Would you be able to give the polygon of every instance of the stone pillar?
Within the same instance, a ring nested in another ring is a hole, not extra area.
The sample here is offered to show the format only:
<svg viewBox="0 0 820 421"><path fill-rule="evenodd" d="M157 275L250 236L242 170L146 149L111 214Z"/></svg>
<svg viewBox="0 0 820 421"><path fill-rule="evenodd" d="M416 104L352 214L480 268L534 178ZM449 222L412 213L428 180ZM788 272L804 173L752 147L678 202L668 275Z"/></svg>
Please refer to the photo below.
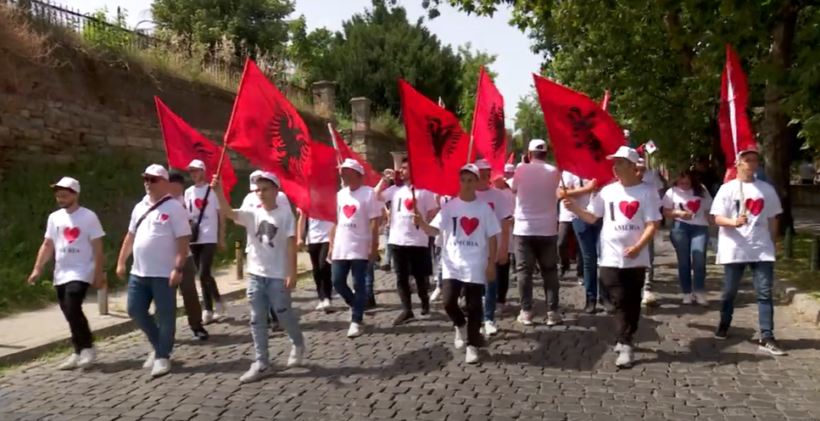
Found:
<svg viewBox="0 0 820 421"><path fill-rule="evenodd" d="M329 119L333 119L335 114L335 94L336 86L335 82L327 81L317 81L312 84L314 110L315 114L321 117Z"/></svg>
<svg viewBox="0 0 820 421"><path fill-rule="evenodd" d="M373 140L370 132L371 122L371 102L368 98L362 97L357 97L350 100L353 123L352 134L352 143L353 149L372 165L376 156L376 151L373 144Z"/></svg>

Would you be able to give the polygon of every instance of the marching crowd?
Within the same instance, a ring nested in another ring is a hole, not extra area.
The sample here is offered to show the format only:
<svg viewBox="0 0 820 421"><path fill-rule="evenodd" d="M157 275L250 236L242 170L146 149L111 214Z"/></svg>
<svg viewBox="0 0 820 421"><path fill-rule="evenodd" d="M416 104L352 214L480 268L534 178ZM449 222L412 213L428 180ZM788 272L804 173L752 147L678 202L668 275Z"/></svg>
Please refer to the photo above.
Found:
<svg viewBox="0 0 820 421"><path fill-rule="evenodd" d="M444 197L413 187L408 161L383 173L383 178L374 188L364 184L365 168L349 158L339 166L343 187L337 194L337 221L333 223L294 213L275 173L256 171L250 176L251 192L236 210L225 196L218 177L207 181L205 164L195 159L187 168L194 185L185 189L184 175L152 164L142 174L146 195L134 208L116 266L117 276L126 279L126 261L133 256L128 282L128 311L153 346L144 366L154 377L169 374L175 337L176 288L181 290L191 332L202 341L209 338L204 326L224 316L225 307L210 269L217 250L224 247L225 220L229 219L247 229L247 287L255 360L240 381L253 382L269 373L268 330L273 323L286 331L292 346L286 366L299 366L307 349L289 294L297 282L297 251L306 248L310 255L318 298L317 311L331 311L334 289L350 310L349 339L365 334L365 310L376 305L373 289L381 222L388 220L388 264L396 276L396 287L402 306L393 323L397 325L414 321L412 276L420 303L420 318L430 314L431 301L440 300L454 327L454 348L464 350L466 364L479 362L479 350L497 332L496 307L508 308L507 295L513 274L520 296L518 323L527 326L534 324L533 276L541 274L546 300L545 324L560 325L559 280L569 272L568 240L574 234L580 247L576 274L586 293L585 313L603 311L616 319L614 338L617 367L628 368L634 363L633 340L639 324L642 304L653 305L653 240L664 218L673 220L670 237L677 255L682 304L708 305L704 287L709 226L718 226L717 263L724 268L720 315L714 338L727 338L739 284L747 268L752 272L758 303L761 351L784 355L774 336L772 292L779 200L773 186L754 177L760 161L756 150L742 150L737 157L737 178L721 185L713 198L695 170L683 171L666 191L656 174L647 172L639 152L624 146L606 158L613 162L614 180L607 185L564 172L547 163L547 142L538 139L530 141L526 163L505 166L505 174L494 177L485 159L464 165L460 171L460 190L456 196ZM97 352L81 306L90 286L104 284L102 238L105 233L95 213L79 205L80 182L67 176L52 186L59 209L49 216L45 236L28 282L34 282L50 259L55 258L53 282L72 335L75 351L60 369L84 368L94 363ZM202 304L194 287L197 274L201 282ZM427 290L431 278L435 278L435 290ZM157 315L148 314L153 301Z"/></svg>

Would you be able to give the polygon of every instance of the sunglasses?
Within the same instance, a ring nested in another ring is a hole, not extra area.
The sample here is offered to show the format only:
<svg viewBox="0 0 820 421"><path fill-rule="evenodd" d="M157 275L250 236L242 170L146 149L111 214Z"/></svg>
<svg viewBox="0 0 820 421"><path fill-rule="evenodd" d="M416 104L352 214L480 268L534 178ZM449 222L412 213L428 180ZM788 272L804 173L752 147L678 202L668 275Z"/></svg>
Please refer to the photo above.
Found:
<svg viewBox="0 0 820 421"><path fill-rule="evenodd" d="M153 184L159 182L160 178L160 177L147 176L143 176L143 181L148 183Z"/></svg>

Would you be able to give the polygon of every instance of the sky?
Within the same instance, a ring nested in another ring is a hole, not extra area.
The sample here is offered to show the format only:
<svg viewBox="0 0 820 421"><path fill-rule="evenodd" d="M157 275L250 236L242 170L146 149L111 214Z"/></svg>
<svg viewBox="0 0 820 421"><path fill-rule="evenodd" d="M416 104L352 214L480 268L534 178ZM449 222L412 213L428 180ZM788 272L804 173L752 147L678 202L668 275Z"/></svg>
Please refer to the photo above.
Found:
<svg viewBox="0 0 820 421"><path fill-rule="evenodd" d="M505 100L505 113L509 123L513 123L513 118L519 98L530 93L532 82L531 73L539 71L542 59L530 50L530 42L526 35L508 24L512 10L504 9L500 10L491 18L470 16L444 4L440 8L441 15L435 19L426 23L427 27L445 43L455 47L471 42L474 49L481 50L498 56L496 63L490 67L498 74L495 83ZM370 6L371 0L295 0L296 10L293 17L305 15L309 31L322 26L332 30L340 30L342 21ZM131 28L137 25L141 28L150 27L150 0L57 0L57 3L66 4L85 13L91 13L106 6L109 11L116 10L117 6L126 7L128 14L128 23ZM421 6L422 0L401 0L401 5L406 9L411 22L427 13Z"/></svg>

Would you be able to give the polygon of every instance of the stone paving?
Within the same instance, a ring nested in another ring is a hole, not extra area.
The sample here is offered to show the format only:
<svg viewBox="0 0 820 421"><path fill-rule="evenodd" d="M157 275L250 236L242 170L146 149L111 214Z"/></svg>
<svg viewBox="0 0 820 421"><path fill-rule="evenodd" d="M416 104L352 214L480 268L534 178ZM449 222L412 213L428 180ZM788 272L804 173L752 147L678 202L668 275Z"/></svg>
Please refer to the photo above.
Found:
<svg viewBox="0 0 820 421"><path fill-rule="evenodd" d="M346 339L347 312L324 314L310 311L315 304L313 291L299 291L295 296L309 348L306 368L283 369L290 346L282 332L271 338L271 356L282 369L259 383L240 385L237 378L249 367L253 353L246 304L238 303L229 310L233 318L210 327L212 339L203 343L193 341L185 330L178 331L173 372L153 381L141 366L148 350L141 334L131 334L100 343L100 363L86 372L60 372L55 369L62 358L16 368L0 375L0 420L93 420L106 421L169 420L179 421L288 420L547 420L558 421L591 420L767 421L820 420L820 332L795 318L786 307L776 309L776 335L791 355L777 358L758 352L755 341L757 322L755 299L748 280L740 296L730 340L716 341L711 336L716 323L720 269L712 265L708 285L710 307L679 306L674 263L667 241L658 243L656 286L664 301L642 318L638 339L638 364L630 370L616 370L610 337L614 324L609 316L578 314L583 300L582 288L569 281L562 283L561 301L566 320L565 326L549 328L542 324L527 328L514 323L514 313L500 315L501 332L492 340L479 365L465 365L463 352L453 349L453 329L439 305L429 319L394 328L389 325L398 308L392 275L379 273L379 308L366 317L367 334L357 339ZM542 290L536 313L544 315Z"/></svg>

